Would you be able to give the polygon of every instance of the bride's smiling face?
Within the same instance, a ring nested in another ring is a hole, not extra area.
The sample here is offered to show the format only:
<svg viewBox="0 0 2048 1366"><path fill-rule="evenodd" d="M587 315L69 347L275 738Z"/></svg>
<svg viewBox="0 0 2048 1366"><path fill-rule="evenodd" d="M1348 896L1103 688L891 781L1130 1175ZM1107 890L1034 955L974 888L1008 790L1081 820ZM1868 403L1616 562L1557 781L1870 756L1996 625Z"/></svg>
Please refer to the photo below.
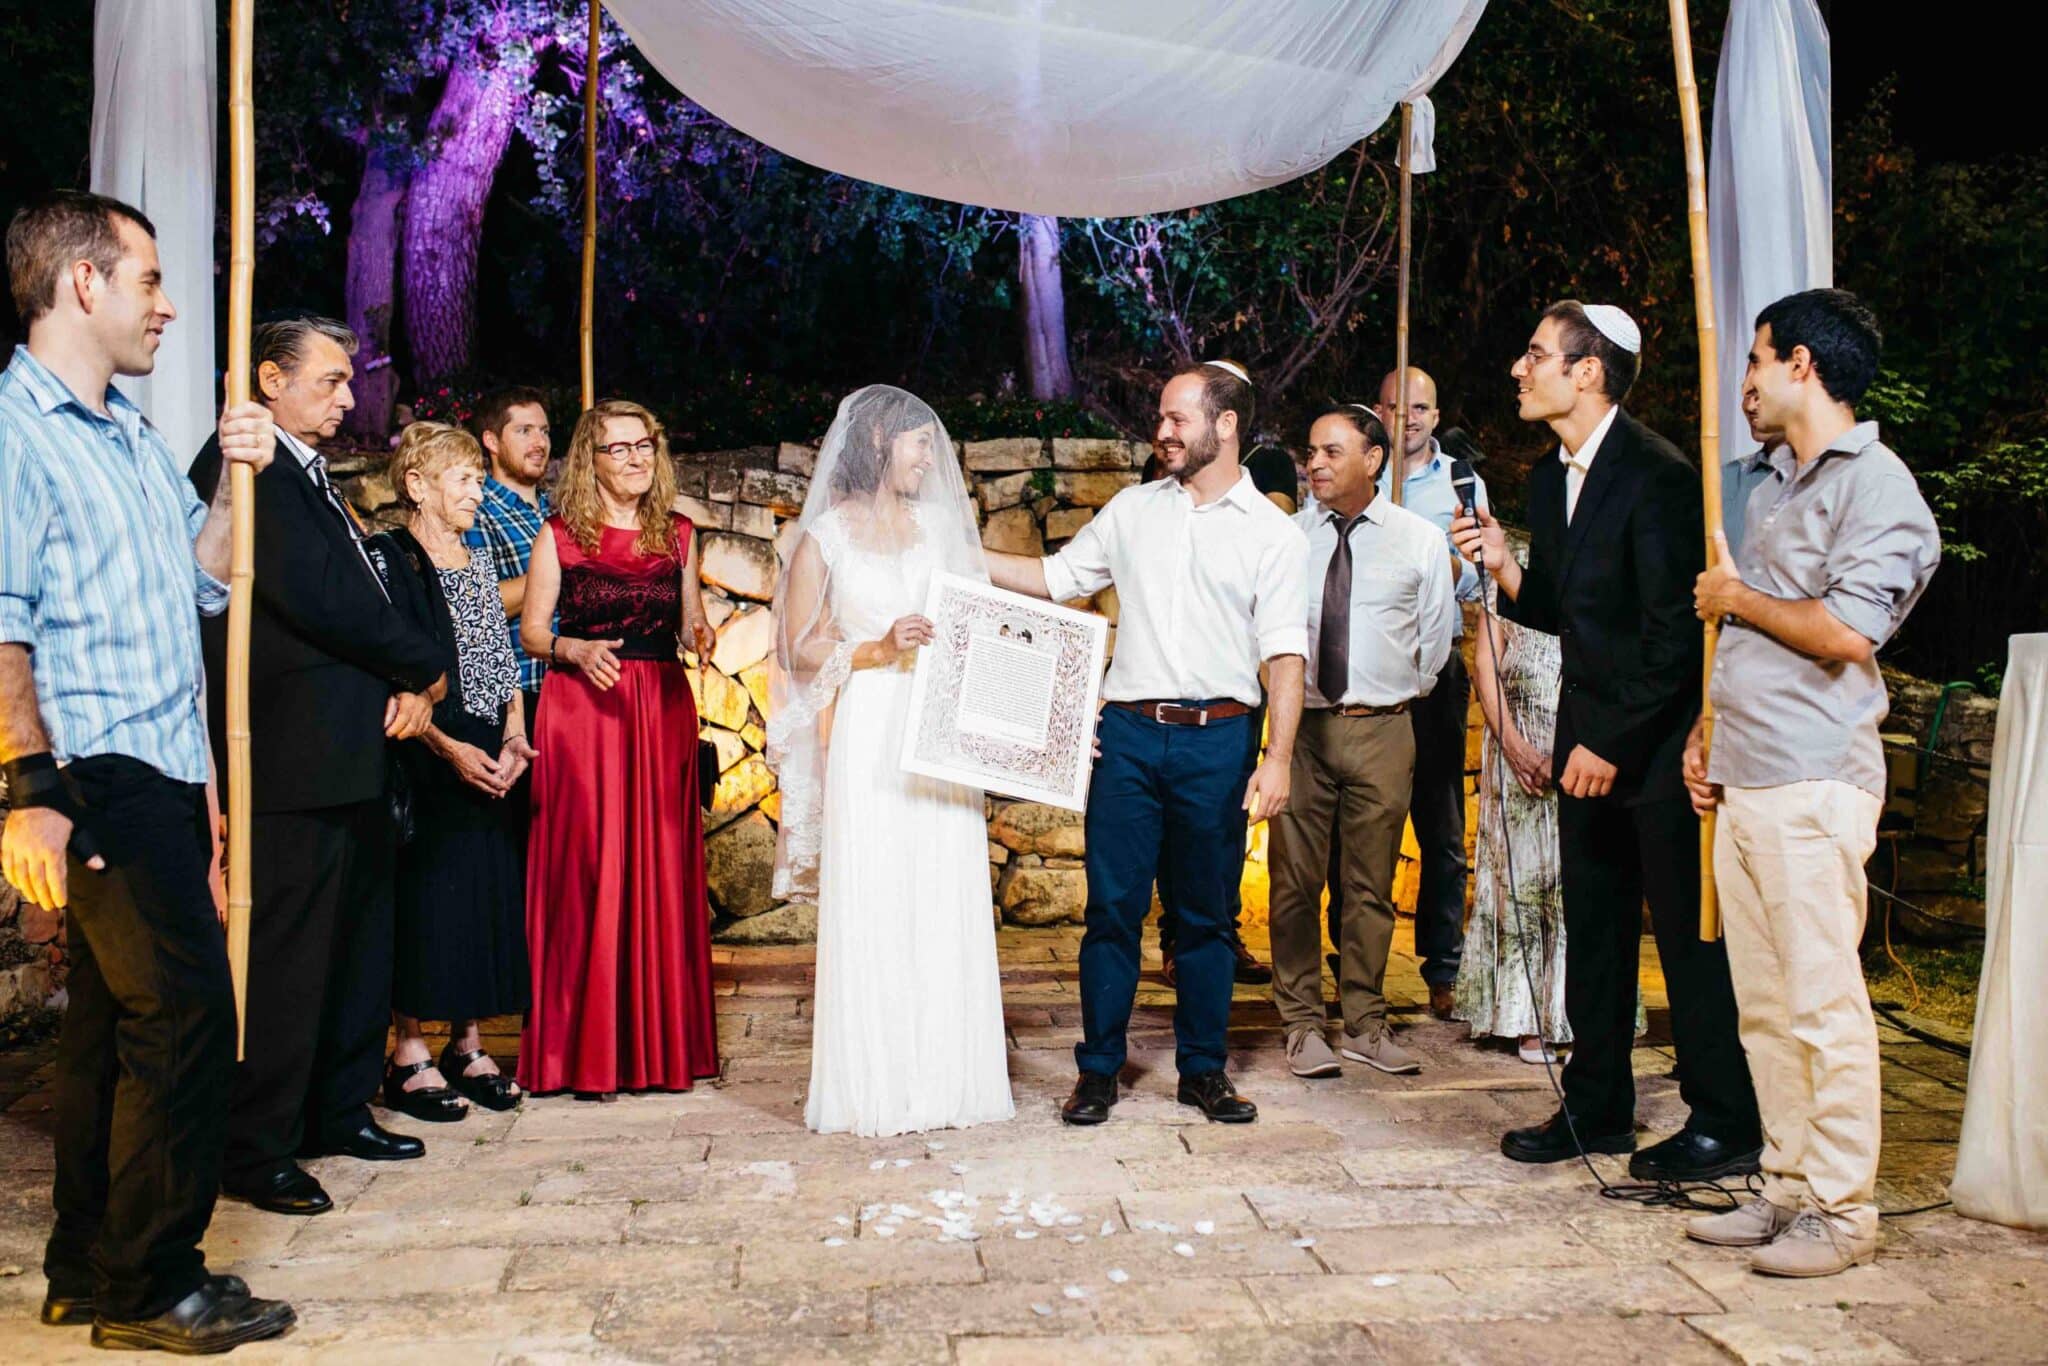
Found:
<svg viewBox="0 0 2048 1366"><path fill-rule="evenodd" d="M917 493L933 464L936 449L935 428L931 423L897 435L892 441L889 458L887 486L900 496L908 497Z"/></svg>

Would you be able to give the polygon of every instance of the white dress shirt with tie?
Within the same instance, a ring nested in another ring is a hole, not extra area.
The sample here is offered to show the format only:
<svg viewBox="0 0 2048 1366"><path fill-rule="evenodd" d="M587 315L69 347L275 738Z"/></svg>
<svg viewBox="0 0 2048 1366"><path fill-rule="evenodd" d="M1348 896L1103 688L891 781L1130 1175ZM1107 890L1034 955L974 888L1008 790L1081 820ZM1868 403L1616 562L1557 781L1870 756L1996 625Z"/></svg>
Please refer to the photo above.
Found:
<svg viewBox="0 0 2048 1366"><path fill-rule="evenodd" d="M276 433L281 444L293 454L337 517L341 519L361 561L382 594L389 600L389 592L369 557L365 544L365 535L360 523L348 508L326 469L325 456L279 427Z"/></svg>
<svg viewBox="0 0 2048 1366"><path fill-rule="evenodd" d="M1352 558L1347 682L1341 697L1325 697L1315 675L1323 623L1322 593L1337 546L1341 519L1330 509L1315 501L1294 518L1308 538L1307 556L1309 661L1305 705L1311 708L1351 705L1391 706L1429 693L1446 662L1457 627L1457 607L1443 534L1432 521L1377 495L1349 529Z"/></svg>
<svg viewBox="0 0 2048 1366"><path fill-rule="evenodd" d="M1202 701L1230 698L1256 706L1262 697L1258 666L1264 659L1307 654L1303 532L1258 490L1246 474L1224 496L1200 507L1177 479L1169 478L1122 490L1060 550L1042 561L1049 595L1055 602L1087 597L1114 582L1120 604L1114 655L1101 692L1104 701ZM1449 572L1440 537L1431 529L1446 578Z"/></svg>
<svg viewBox="0 0 2048 1366"><path fill-rule="evenodd" d="M1612 426L1619 409L1618 405L1611 407L1575 456L1560 446L1557 456L1566 467L1565 503L1567 524L1571 522L1583 484L1604 437Z"/></svg>

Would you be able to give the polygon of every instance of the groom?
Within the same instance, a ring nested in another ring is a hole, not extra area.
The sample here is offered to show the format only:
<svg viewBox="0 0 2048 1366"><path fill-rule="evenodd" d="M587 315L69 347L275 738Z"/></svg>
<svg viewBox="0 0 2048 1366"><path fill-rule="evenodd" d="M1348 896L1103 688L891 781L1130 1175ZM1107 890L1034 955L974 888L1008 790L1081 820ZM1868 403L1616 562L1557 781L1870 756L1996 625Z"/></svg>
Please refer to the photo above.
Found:
<svg viewBox="0 0 2048 1366"><path fill-rule="evenodd" d="M1287 805L1293 743L1302 706L1306 643L1305 536L1253 483L1239 463L1240 440L1252 430L1253 389L1242 369L1212 361L1174 375L1160 396L1157 440L1169 478L1122 490L1058 553L1042 560L990 552L990 576L1001 588L1060 601L1082 598L1114 583L1121 603L1116 654L1103 685L1098 749L1086 817L1088 906L1080 958L1084 1038L1075 1050L1080 1077L1061 1114L1069 1125L1102 1124L1116 1101L1140 961L1140 935L1154 885L1178 920L1176 1032L1179 1100L1218 1122L1249 1123L1258 1113L1225 1075L1227 1025L1233 987L1232 892L1242 866L1243 814L1270 819ZM1252 714L1260 699L1261 661L1268 669L1270 740L1265 761L1252 768Z"/></svg>

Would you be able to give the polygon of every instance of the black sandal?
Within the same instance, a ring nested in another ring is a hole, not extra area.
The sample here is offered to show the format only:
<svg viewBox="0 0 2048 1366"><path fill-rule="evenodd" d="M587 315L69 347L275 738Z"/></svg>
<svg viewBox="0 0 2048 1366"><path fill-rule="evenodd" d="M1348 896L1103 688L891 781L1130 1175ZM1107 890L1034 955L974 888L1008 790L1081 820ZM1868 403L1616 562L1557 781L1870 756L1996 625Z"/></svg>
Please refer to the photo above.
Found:
<svg viewBox="0 0 2048 1366"><path fill-rule="evenodd" d="M500 1073L469 1075L466 1069L487 1054L481 1049L465 1053L456 1051L454 1041L450 1040L440 1058L441 1070L454 1088L474 1103L495 1111L506 1111L519 1107L525 1093L513 1079Z"/></svg>
<svg viewBox="0 0 2048 1366"><path fill-rule="evenodd" d="M388 1064L383 1086L384 1107L426 1122L439 1123L458 1122L468 1117L469 1107L460 1094L446 1086L428 1086L407 1090L404 1085L407 1080L434 1067L433 1061L428 1060L406 1065Z"/></svg>

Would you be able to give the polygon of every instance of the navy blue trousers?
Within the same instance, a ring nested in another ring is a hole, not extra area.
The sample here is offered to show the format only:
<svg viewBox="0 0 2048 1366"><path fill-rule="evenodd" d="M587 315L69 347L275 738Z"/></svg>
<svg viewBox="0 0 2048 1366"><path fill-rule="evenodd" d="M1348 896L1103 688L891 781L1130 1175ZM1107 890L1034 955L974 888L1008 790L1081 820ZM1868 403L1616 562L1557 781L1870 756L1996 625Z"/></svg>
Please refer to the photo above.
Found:
<svg viewBox="0 0 2048 1366"><path fill-rule="evenodd" d="M1140 970L1140 938L1156 880L1162 904L1177 922L1175 1027L1179 1073L1192 1078L1225 1066L1228 1019L1234 981L1234 957L1230 937L1243 858L1243 793L1250 774L1249 716L1199 726L1166 726L1111 705L1100 714L1100 752L1092 779L1086 816L1088 906L1080 959L1084 1038L1075 1051L1080 1071L1115 1076L1127 1060L1126 1036Z"/></svg>

